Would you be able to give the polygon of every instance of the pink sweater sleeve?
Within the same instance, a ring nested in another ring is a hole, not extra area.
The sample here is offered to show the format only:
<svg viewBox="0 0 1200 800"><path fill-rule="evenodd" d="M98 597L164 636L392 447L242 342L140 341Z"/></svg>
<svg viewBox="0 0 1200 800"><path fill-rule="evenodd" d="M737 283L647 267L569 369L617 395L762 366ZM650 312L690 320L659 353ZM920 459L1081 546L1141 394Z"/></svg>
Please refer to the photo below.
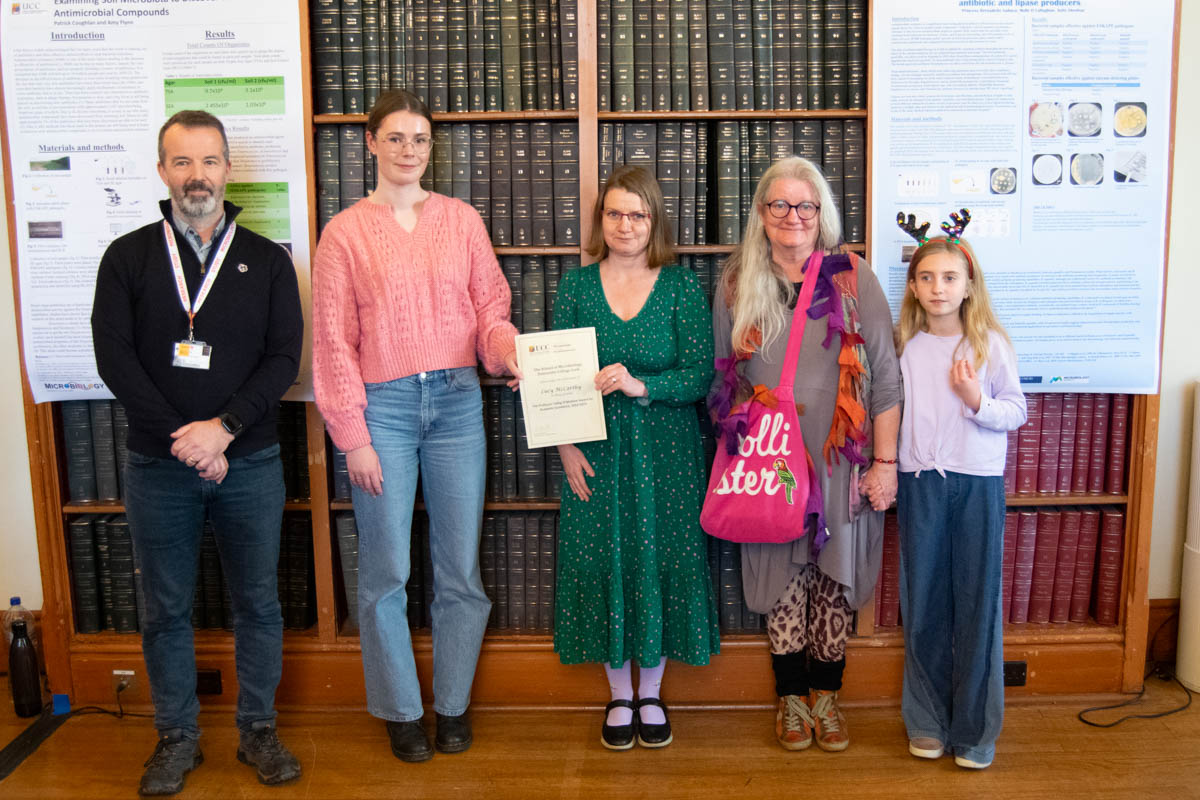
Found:
<svg viewBox="0 0 1200 800"><path fill-rule="evenodd" d="M515 350L514 338L518 332L510 322L511 304L511 291L497 260L486 230L480 218L475 214L474 223L470 227L469 251L471 264L469 291L476 315L477 352L486 370L493 375L506 375L505 357Z"/></svg>
<svg viewBox="0 0 1200 800"><path fill-rule="evenodd" d="M344 220L335 220L323 232L313 260L312 283L313 318L313 374L315 398L335 445L346 452L368 444L371 440L365 421L366 396L360 366L359 342L360 338L359 313L352 271L352 253L347 245L348 237Z"/></svg>

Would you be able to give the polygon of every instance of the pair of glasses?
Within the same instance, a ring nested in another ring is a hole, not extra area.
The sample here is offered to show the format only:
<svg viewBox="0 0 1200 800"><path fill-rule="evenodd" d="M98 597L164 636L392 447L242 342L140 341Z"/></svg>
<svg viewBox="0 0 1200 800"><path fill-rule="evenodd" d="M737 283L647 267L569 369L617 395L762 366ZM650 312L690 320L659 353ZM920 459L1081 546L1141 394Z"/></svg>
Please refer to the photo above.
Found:
<svg viewBox="0 0 1200 800"><path fill-rule="evenodd" d="M821 206L807 201L795 204L791 204L784 200L780 199L765 204L771 216L777 219L785 219L793 209L800 220L807 221L816 217L820 210Z"/></svg>
<svg viewBox="0 0 1200 800"><path fill-rule="evenodd" d="M632 224L637 225L645 224L651 220L651 214L644 212L621 212L614 209L606 209L603 213L606 220L615 225L619 225L624 218L628 218Z"/></svg>
<svg viewBox="0 0 1200 800"><path fill-rule="evenodd" d="M411 147L416 154L423 155L430 151L432 144L432 140L430 136L419 135L411 139L395 134L384 137L381 141L386 148L395 151L402 151L407 147Z"/></svg>

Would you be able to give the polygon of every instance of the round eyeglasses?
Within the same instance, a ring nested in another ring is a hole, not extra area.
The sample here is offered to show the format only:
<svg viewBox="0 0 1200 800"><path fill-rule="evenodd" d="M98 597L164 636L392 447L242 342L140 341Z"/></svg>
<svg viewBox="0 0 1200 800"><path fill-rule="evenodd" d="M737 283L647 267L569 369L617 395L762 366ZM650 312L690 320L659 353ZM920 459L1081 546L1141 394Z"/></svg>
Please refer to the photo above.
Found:
<svg viewBox="0 0 1200 800"><path fill-rule="evenodd" d="M395 151L402 151L407 147L411 147L414 152L419 155L427 154L430 150L432 145L432 140L430 136L419 135L411 139L395 134L387 136L380 140L387 149Z"/></svg>
<svg viewBox="0 0 1200 800"><path fill-rule="evenodd" d="M800 220L806 221L811 220L817 216L822 206L807 201L794 204L789 203L785 200L779 199L765 204L771 216L777 219L785 219L793 208Z"/></svg>

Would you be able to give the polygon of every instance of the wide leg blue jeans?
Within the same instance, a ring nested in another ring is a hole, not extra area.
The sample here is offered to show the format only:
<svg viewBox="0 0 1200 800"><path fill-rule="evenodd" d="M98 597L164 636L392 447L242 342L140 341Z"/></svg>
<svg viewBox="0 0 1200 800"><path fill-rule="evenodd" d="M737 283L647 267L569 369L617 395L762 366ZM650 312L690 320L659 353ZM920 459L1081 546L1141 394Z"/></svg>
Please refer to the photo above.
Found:
<svg viewBox="0 0 1200 800"><path fill-rule="evenodd" d="M491 606L480 580L479 550L485 485L486 441L483 425L481 391L474 366L420 373L388 382L367 385L366 423L383 471L383 495L374 497L355 486L353 501L359 537L359 575L358 598L361 644L369 713L388 721L410 721L422 718L423 706L408 624L406 584L410 574L410 540L415 492L419 470L424 503L430 519L430 543L435 597L431 609L433 632L433 688L435 712L453 716L467 711L478 656Z"/></svg>
<svg viewBox="0 0 1200 800"><path fill-rule="evenodd" d="M226 478L221 484L200 478L196 470L174 459L149 457L130 451L125 470L126 510L135 551L140 563L147 614L142 623L142 643L155 710L155 727L162 733L178 733L188 738L198 738L195 656L191 615L204 517L212 520L223 573L232 598L238 691L236 721L239 728L248 731L254 723L275 719L274 699L282 668L282 620L277 587L277 567L285 490L278 444L230 461Z"/></svg>
<svg viewBox="0 0 1200 800"><path fill-rule="evenodd" d="M900 473L898 503L901 552L900 595L906 653L902 698L902 713L910 738L931 737L945 744L955 755L990 764L1003 719L1003 654L1000 579L1005 505L1003 478L925 471L921 473Z"/></svg>

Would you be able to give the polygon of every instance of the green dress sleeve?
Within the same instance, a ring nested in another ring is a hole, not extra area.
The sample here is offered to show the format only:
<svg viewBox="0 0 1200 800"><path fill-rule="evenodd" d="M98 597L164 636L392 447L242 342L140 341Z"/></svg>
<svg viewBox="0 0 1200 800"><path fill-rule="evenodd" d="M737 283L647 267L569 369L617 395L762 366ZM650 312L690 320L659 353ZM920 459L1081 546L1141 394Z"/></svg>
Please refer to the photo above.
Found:
<svg viewBox="0 0 1200 800"><path fill-rule="evenodd" d="M694 274L685 267L669 267L675 273L676 287L676 305L673 318L677 357L675 366L654 375L636 376L646 384L648 392L647 397L638 399L641 403L660 402L674 406L687 406L704 397L709 389L713 373L713 342L709 309L702 289Z"/></svg>

